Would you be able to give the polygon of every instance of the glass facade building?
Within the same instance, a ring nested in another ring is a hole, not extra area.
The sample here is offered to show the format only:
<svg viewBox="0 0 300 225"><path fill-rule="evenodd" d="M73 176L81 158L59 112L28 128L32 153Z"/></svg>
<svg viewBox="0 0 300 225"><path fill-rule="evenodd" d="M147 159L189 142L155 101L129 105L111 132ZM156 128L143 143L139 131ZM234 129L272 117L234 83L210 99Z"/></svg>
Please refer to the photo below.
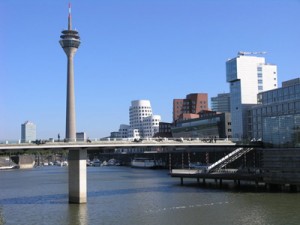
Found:
<svg viewBox="0 0 300 225"><path fill-rule="evenodd" d="M282 88L264 92L258 94L258 100L260 104L254 107L250 110L251 120L251 131L249 135L256 139L261 139L265 143L273 146L292 147L300 147L300 79L296 79L288 81L282 83Z"/></svg>
<svg viewBox="0 0 300 225"><path fill-rule="evenodd" d="M178 122L175 127L171 127L172 136L175 138L187 137L190 138L207 138L211 137L222 138L231 138L231 128L230 113L220 113L218 114L214 114L209 116L201 117L197 119L186 120Z"/></svg>
<svg viewBox="0 0 300 225"><path fill-rule="evenodd" d="M230 93L221 93L223 94L219 94L215 97L212 97L211 100L211 107L212 111L221 112L230 112Z"/></svg>

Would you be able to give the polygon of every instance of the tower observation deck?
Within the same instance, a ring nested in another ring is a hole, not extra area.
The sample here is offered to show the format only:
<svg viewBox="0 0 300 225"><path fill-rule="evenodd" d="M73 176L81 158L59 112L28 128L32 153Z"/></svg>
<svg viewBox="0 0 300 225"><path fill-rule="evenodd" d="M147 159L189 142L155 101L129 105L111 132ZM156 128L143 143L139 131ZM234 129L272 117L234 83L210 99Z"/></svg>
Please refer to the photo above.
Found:
<svg viewBox="0 0 300 225"><path fill-rule="evenodd" d="M71 4L69 4L68 26L68 30L63 30L60 38L61 38L59 42L61 46L64 50L67 56L68 65L67 66L67 87L66 110L66 133L65 137L66 141L76 141L76 125L75 106L75 102L74 79L74 73L73 58L80 44L80 39L78 31L72 29Z"/></svg>

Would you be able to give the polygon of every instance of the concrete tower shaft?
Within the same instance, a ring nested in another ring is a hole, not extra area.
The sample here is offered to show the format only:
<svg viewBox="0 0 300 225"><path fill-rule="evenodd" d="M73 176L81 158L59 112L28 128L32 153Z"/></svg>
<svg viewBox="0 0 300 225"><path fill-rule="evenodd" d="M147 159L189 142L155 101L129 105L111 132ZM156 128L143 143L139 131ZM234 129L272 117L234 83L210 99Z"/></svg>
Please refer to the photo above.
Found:
<svg viewBox="0 0 300 225"><path fill-rule="evenodd" d="M59 42L67 56L68 65L67 66L67 86L66 109L66 130L65 139L68 141L76 141L76 123L75 104L75 100L74 77L74 66L73 59L76 52L81 42L80 41L79 33L75 30L72 30L72 25L71 8L69 4L68 28L67 30L63 30L60 38L61 38Z"/></svg>

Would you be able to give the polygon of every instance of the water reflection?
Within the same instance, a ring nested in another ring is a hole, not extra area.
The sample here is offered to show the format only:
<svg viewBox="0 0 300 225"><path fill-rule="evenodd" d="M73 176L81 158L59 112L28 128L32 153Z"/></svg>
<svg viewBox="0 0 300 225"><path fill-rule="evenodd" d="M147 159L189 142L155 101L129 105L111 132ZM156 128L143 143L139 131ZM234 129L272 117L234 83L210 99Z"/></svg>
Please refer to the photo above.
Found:
<svg viewBox="0 0 300 225"><path fill-rule="evenodd" d="M5 205L26 205L30 204L34 205L39 204L45 205L46 204L66 204L67 202L67 197L69 197L65 194L54 194L52 195L46 195L26 196L21 196L17 197L0 199L0 204Z"/></svg>
<svg viewBox="0 0 300 225"><path fill-rule="evenodd" d="M85 204L71 204L70 203L68 212L69 218L69 225L84 225L88 224L88 220L87 205Z"/></svg>

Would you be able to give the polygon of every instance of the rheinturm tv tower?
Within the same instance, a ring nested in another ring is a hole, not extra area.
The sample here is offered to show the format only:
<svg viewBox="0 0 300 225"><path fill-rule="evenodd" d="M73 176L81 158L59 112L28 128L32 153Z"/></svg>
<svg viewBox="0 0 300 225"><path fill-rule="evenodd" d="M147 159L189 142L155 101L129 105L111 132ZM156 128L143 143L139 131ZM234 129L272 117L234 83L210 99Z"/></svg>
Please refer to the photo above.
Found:
<svg viewBox="0 0 300 225"><path fill-rule="evenodd" d="M67 88L66 111L66 130L65 139L71 142L76 140L76 125L75 104L74 81L74 72L73 59L76 52L80 44L80 39L78 31L72 29L71 6L69 3L68 25L68 29L62 31L62 35L59 37L61 38L59 42L61 46L64 50L67 56Z"/></svg>

